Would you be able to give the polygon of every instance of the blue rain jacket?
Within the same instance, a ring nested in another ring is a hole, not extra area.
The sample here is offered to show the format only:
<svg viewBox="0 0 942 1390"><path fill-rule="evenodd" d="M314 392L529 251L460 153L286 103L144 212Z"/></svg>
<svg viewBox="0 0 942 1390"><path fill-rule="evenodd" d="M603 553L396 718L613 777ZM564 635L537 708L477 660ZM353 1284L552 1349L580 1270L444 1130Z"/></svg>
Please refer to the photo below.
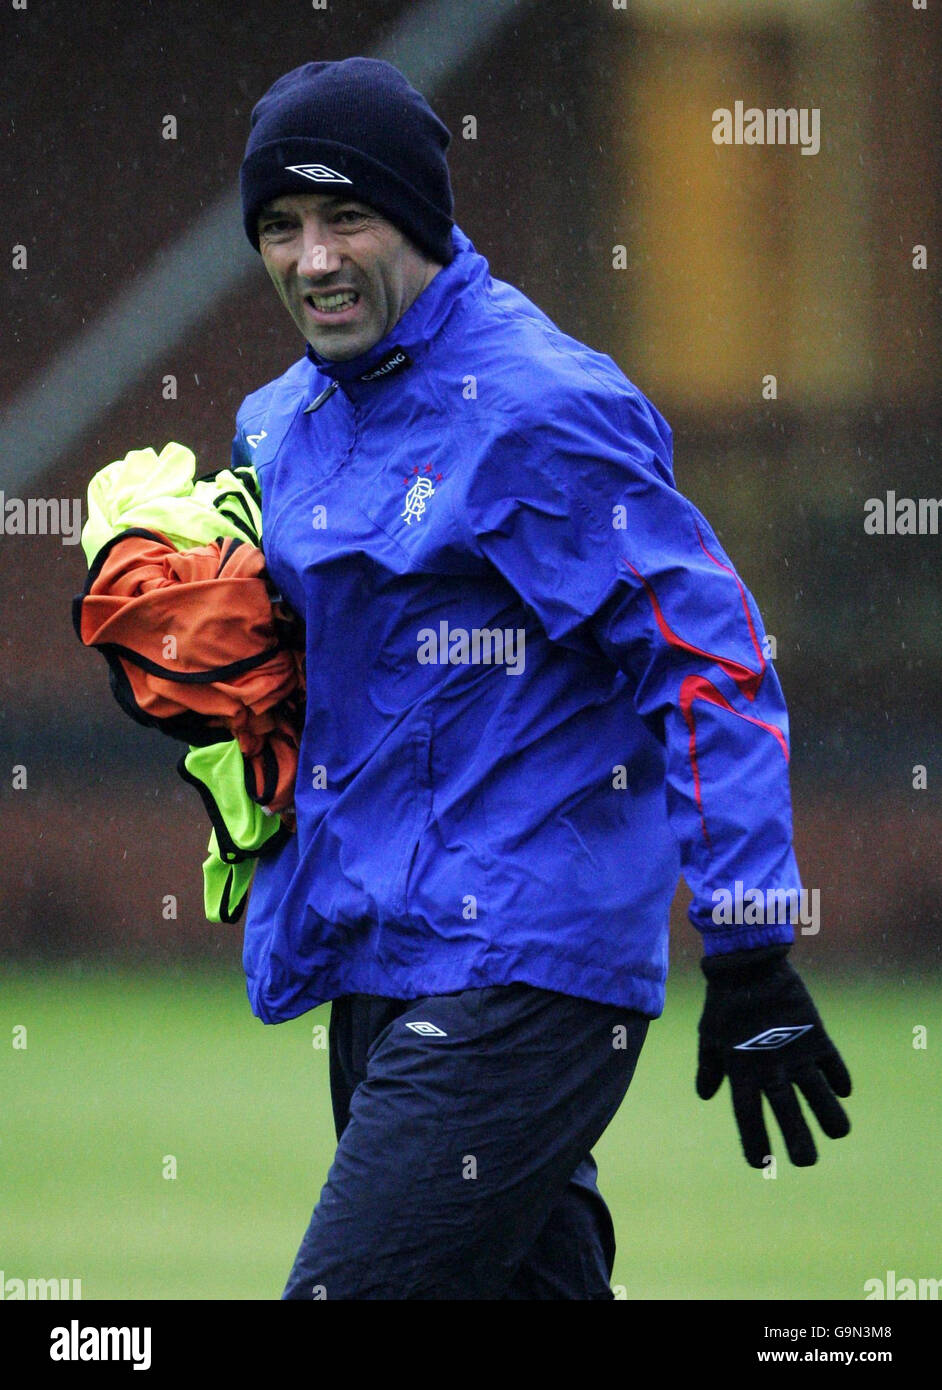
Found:
<svg viewBox="0 0 942 1390"><path fill-rule="evenodd" d="M610 358L567 336L517 289L490 276L488 263L456 226L454 255L381 343L351 362L327 363L311 349L282 376L247 397L239 412L232 462L255 465L262 487L263 541L271 576L307 625L307 710L296 789L297 835L258 865L245 927L244 960L251 1007L266 1022L283 1021L332 998L359 992L404 998L519 982L658 1015L664 1006L669 908L681 870L694 896L689 911L709 954L794 940L788 920L717 924L715 894L801 888L792 848L786 711L777 675L765 659L760 612L705 518L674 486L670 427Z"/></svg>

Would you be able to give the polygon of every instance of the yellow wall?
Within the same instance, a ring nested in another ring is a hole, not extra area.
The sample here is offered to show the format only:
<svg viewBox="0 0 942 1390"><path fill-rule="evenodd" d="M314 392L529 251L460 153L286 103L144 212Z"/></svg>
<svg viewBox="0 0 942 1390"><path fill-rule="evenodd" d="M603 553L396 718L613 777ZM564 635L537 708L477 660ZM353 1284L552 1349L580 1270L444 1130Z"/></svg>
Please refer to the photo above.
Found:
<svg viewBox="0 0 942 1390"><path fill-rule="evenodd" d="M878 29L861 6L786 4L662 5L649 0L633 10L642 21L639 39L620 47L616 28L604 56L614 67L615 112L609 116L616 167L616 226L628 252L628 271L614 272L622 359L643 364L645 384L659 398L693 409L760 401L763 375L775 374L779 399L807 407L873 398L901 401L936 385L937 328L928 279L911 270L909 227L932 229L932 179L915 180L900 161L896 88L907 83L906 73L885 70L877 41ZM739 101L758 107L818 107L822 148L812 156L795 146L715 145L712 112ZM907 190L900 237L887 236L884 212L895 179ZM900 356L899 338L926 348ZM888 156L889 136L896 137L896 154Z"/></svg>

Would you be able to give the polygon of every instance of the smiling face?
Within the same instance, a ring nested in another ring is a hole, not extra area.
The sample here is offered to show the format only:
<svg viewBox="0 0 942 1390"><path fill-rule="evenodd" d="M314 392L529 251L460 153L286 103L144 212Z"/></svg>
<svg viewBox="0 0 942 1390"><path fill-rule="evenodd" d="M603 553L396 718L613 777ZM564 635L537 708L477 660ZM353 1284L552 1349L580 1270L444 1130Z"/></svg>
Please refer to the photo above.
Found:
<svg viewBox="0 0 942 1390"><path fill-rule="evenodd" d="M258 217L259 248L267 270L283 303L308 343L326 360L341 362L361 355L387 335L442 266L431 260L379 212L361 201L335 195L302 194L281 196L264 205Z"/></svg>

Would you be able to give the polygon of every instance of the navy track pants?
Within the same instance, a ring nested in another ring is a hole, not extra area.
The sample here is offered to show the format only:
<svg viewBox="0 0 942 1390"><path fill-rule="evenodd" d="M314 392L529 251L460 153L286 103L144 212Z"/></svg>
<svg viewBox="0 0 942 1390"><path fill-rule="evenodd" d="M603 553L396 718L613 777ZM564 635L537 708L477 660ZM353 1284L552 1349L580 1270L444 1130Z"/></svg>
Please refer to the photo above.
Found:
<svg viewBox="0 0 942 1390"><path fill-rule="evenodd" d="M584 1299L609 1299L615 1245L611 1218L596 1185L596 1168L590 1152L625 1097L650 1021L640 1013L515 983L408 1001L361 995L343 997L332 1004L329 1043L332 1099L339 1146L282 1296L286 1299Z"/></svg>

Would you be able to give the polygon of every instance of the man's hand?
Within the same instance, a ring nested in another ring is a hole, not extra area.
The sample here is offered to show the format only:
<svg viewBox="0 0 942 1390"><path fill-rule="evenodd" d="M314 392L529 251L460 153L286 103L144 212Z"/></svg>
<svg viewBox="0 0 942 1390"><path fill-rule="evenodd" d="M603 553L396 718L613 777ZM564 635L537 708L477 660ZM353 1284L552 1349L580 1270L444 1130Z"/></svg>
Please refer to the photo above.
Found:
<svg viewBox="0 0 942 1390"><path fill-rule="evenodd" d="M763 1115L762 1096L766 1096L784 1136L789 1156L795 1166L814 1165L818 1152L793 1087L797 1086L828 1138L844 1137L850 1130L850 1121L835 1096L849 1097L852 1081L841 1057L829 1039L807 989L786 958L789 945L776 946L705 958L700 964L708 982L704 1009L699 1026L700 1039L696 1090L704 1101L715 1095L725 1074L729 1076L734 1110L748 1164L760 1169L771 1152Z"/></svg>

